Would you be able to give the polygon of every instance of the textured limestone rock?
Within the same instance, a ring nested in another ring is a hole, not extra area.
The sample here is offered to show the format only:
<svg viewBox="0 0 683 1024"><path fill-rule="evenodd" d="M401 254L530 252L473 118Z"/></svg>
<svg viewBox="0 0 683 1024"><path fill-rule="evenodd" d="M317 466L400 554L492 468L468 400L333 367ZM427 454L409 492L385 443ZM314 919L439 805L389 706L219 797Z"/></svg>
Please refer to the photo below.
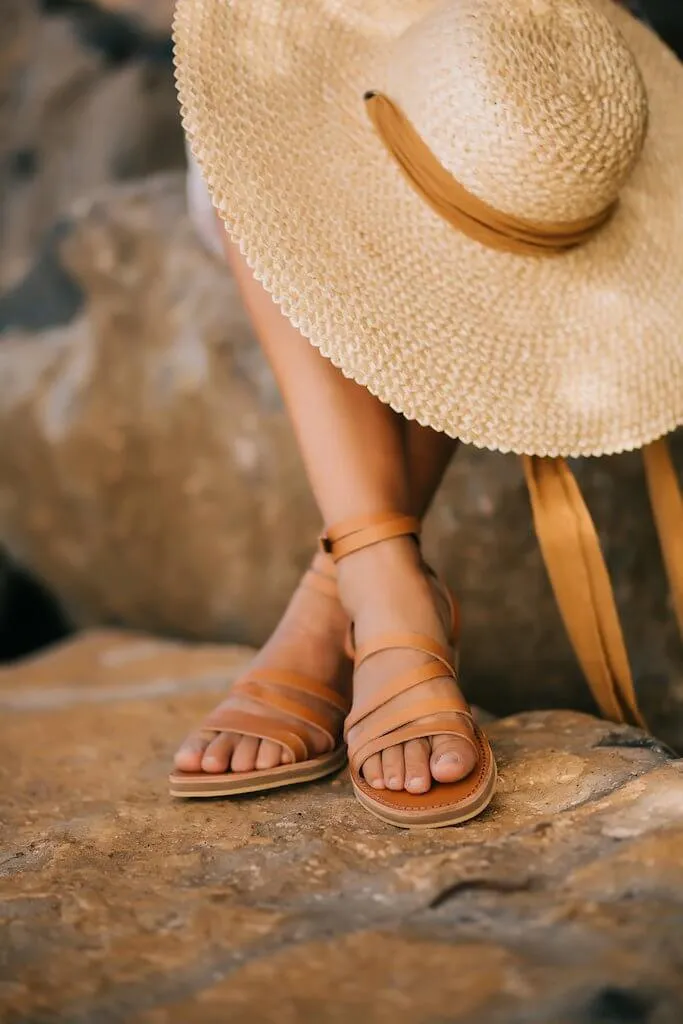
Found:
<svg viewBox="0 0 683 1024"><path fill-rule="evenodd" d="M51 238L34 273L0 300L0 318L7 326L0 350L0 423L7 441L0 454L0 536L18 558L38 569L78 618L87 621L115 621L196 635L253 637L273 619L309 551L316 524L311 501L277 395L222 266L206 257L186 219L181 178L130 187L92 204Z"/></svg>
<svg viewBox="0 0 683 1024"><path fill-rule="evenodd" d="M0 541L60 595L71 615L84 624L111 623L200 638L259 643L272 626L311 551L319 524L282 405L225 268L199 245L186 218L183 176L172 175L112 189L75 210L49 237L26 278L0 296L0 434ZM464 450L456 457L426 531L426 550L464 600L464 659L465 683L476 702L502 714L528 707L592 706L564 636L531 530L527 498L516 459ZM622 612L641 699L654 729L683 749L683 665L637 455L582 464L576 468L600 529Z"/></svg>
<svg viewBox="0 0 683 1024"><path fill-rule="evenodd" d="M110 181L126 179L184 165L184 153L169 52L149 52L131 40L88 32L80 8L39 16L35 0L8 0L8 11L3 7L3 24L0 42L0 275L0 288L20 280L36 258L43 237L72 201Z"/></svg>
<svg viewBox="0 0 683 1024"><path fill-rule="evenodd" d="M172 802L166 795L166 774L173 745L243 665L246 651L166 644L150 637L98 632L36 660L0 671L2 822L0 870L0 1001L7 1021L114 1022L238 1024L344 1024L353 1018L368 1024L606 1024L678 1024L683 1017L683 762L640 733L569 712L531 713L497 722L490 728L501 770L500 792L487 815L462 828L407 834L375 821L355 803L346 775L311 786L238 801Z"/></svg>

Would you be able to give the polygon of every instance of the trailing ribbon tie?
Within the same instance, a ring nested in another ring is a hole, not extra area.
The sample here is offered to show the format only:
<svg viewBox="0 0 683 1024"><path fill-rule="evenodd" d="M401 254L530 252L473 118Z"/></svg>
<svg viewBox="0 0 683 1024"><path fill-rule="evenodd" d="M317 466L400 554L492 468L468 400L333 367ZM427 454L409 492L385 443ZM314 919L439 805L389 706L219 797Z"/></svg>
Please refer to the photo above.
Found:
<svg viewBox="0 0 683 1024"><path fill-rule="evenodd" d="M567 632L596 701L605 717L618 722L627 722L647 728L636 697L628 658L611 585L594 525L574 477L564 460L524 456L523 461L537 535L549 576ZM679 627L683 634L683 499L666 440L661 440L644 448L644 459L649 492Z"/></svg>
<svg viewBox="0 0 683 1024"><path fill-rule="evenodd" d="M399 108L383 94L368 91L364 97L368 114L379 136L413 188L441 217L468 237L491 248L522 255L555 255L584 244L592 238L614 213L616 202L594 216L569 223L535 223L498 211L471 193L444 168Z"/></svg>
<svg viewBox="0 0 683 1024"><path fill-rule="evenodd" d="M670 450L666 440L662 439L645 447L643 453L647 483L656 526L672 597L674 609L681 634L683 636L683 499L671 457Z"/></svg>
<svg viewBox="0 0 683 1024"><path fill-rule="evenodd" d="M638 706L625 645L610 581L594 525L571 470L563 459L525 457L523 461L537 535L548 573L567 632L597 704L605 717L617 722L626 722L645 727L645 723Z"/></svg>

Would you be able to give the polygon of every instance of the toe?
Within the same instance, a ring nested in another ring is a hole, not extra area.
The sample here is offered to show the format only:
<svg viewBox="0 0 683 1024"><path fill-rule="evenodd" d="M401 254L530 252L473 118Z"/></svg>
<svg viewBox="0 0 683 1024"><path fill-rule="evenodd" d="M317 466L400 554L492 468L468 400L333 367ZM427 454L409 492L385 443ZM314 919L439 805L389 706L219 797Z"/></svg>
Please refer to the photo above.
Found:
<svg viewBox="0 0 683 1024"><path fill-rule="evenodd" d="M282 761L283 748L280 745L269 740L264 740L260 743L256 757L255 766L257 770L265 770L273 768L279 765Z"/></svg>
<svg viewBox="0 0 683 1024"><path fill-rule="evenodd" d="M404 746L405 768L405 789L414 794L426 793L431 785L431 775L429 766L430 746L429 741L425 739L417 739L406 742Z"/></svg>
<svg viewBox="0 0 683 1024"><path fill-rule="evenodd" d="M376 789L384 789L384 783L381 755L377 754L372 756L365 761L362 768L362 772L365 779L369 785Z"/></svg>
<svg viewBox="0 0 683 1024"><path fill-rule="evenodd" d="M174 764L177 769L182 771L195 772L201 771L202 759L205 751L215 734L208 734L199 732L189 735L176 752L174 756Z"/></svg>
<svg viewBox="0 0 683 1024"><path fill-rule="evenodd" d="M247 736L242 736L236 745L231 760L231 769L235 772L247 772L255 769L257 753L261 742L258 738Z"/></svg>
<svg viewBox="0 0 683 1024"><path fill-rule="evenodd" d="M440 735L432 737L432 753L430 761L431 775L438 781L444 783L454 782L469 775L475 766L477 761L476 751L466 739L448 735Z"/></svg>
<svg viewBox="0 0 683 1024"><path fill-rule="evenodd" d="M235 741L234 735L229 733L218 733L207 745L201 760L201 770L210 773L222 773L227 771Z"/></svg>
<svg viewBox="0 0 683 1024"><path fill-rule="evenodd" d="M404 787L405 773L404 752L401 744L385 749L381 755L383 777L385 786L392 790L402 790Z"/></svg>

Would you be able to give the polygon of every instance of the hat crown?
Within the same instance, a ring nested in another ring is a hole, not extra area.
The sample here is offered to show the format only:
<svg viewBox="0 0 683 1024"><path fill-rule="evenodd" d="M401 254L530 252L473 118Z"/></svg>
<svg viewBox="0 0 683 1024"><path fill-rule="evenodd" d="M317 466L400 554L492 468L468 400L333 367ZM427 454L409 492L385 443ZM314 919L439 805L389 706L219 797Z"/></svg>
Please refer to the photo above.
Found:
<svg viewBox="0 0 683 1024"><path fill-rule="evenodd" d="M402 110L441 164L467 189L498 210L533 221L569 222L592 216L610 205L617 197L640 155L647 128L647 95L636 61L617 29L600 10L600 0L480 0L459 0L439 5L411 27L395 42L387 67L386 93Z"/></svg>

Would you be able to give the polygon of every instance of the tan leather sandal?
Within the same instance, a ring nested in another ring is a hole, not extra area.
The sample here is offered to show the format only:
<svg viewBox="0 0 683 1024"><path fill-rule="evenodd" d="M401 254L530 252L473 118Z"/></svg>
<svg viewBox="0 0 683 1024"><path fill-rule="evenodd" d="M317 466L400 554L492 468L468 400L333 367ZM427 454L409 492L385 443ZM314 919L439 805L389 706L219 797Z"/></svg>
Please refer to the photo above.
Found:
<svg viewBox="0 0 683 1024"><path fill-rule="evenodd" d="M404 708L392 710L393 699L430 680L450 675L457 682L456 657L459 630L457 605L444 587L451 608L453 653L430 637L411 633L385 634L355 651L355 668L380 652L395 649L419 651L429 656L425 664L389 681L363 703L356 700L345 724L344 732L348 743L352 784L357 798L366 809L385 822L404 828L432 828L460 824L480 814L489 804L494 794L497 776L495 760L487 738L472 716L470 707L463 697L425 699L418 695ZM361 769L367 759L389 747L409 740L449 734L465 740L476 748L477 765L467 777L449 784L434 781L426 794L412 794L405 791L375 790L362 778ZM394 537L411 535L418 539L420 527L418 519L390 513L347 521L329 529L321 541L321 546L336 562L356 551ZM463 724L470 726L475 738L474 743ZM348 739L353 729L353 740Z"/></svg>
<svg viewBox="0 0 683 1024"><path fill-rule="evenodd" d="M253 669L234 684L227 699L212 712L202 725L202 730L216 733L229 732L273 741L289 752L294 761L274 768L244 772L211 773L174 771L169 776L171 796L203 798L219 796L234 796L317 780L342 768L346 762L346 748L342 737L343 721L349 710L350 699L315 679L289 671L274 669ZM299 584L331 597L338 597L335 576L309 569ZM234 697L246 698L263 706L263 713L247 712L232 706ZM312 734L325 736L328 751L312 757ZM313 709L296 698L302 695L315 698L320 707ZM277 713L291 717L282 719Z"/></svg>

